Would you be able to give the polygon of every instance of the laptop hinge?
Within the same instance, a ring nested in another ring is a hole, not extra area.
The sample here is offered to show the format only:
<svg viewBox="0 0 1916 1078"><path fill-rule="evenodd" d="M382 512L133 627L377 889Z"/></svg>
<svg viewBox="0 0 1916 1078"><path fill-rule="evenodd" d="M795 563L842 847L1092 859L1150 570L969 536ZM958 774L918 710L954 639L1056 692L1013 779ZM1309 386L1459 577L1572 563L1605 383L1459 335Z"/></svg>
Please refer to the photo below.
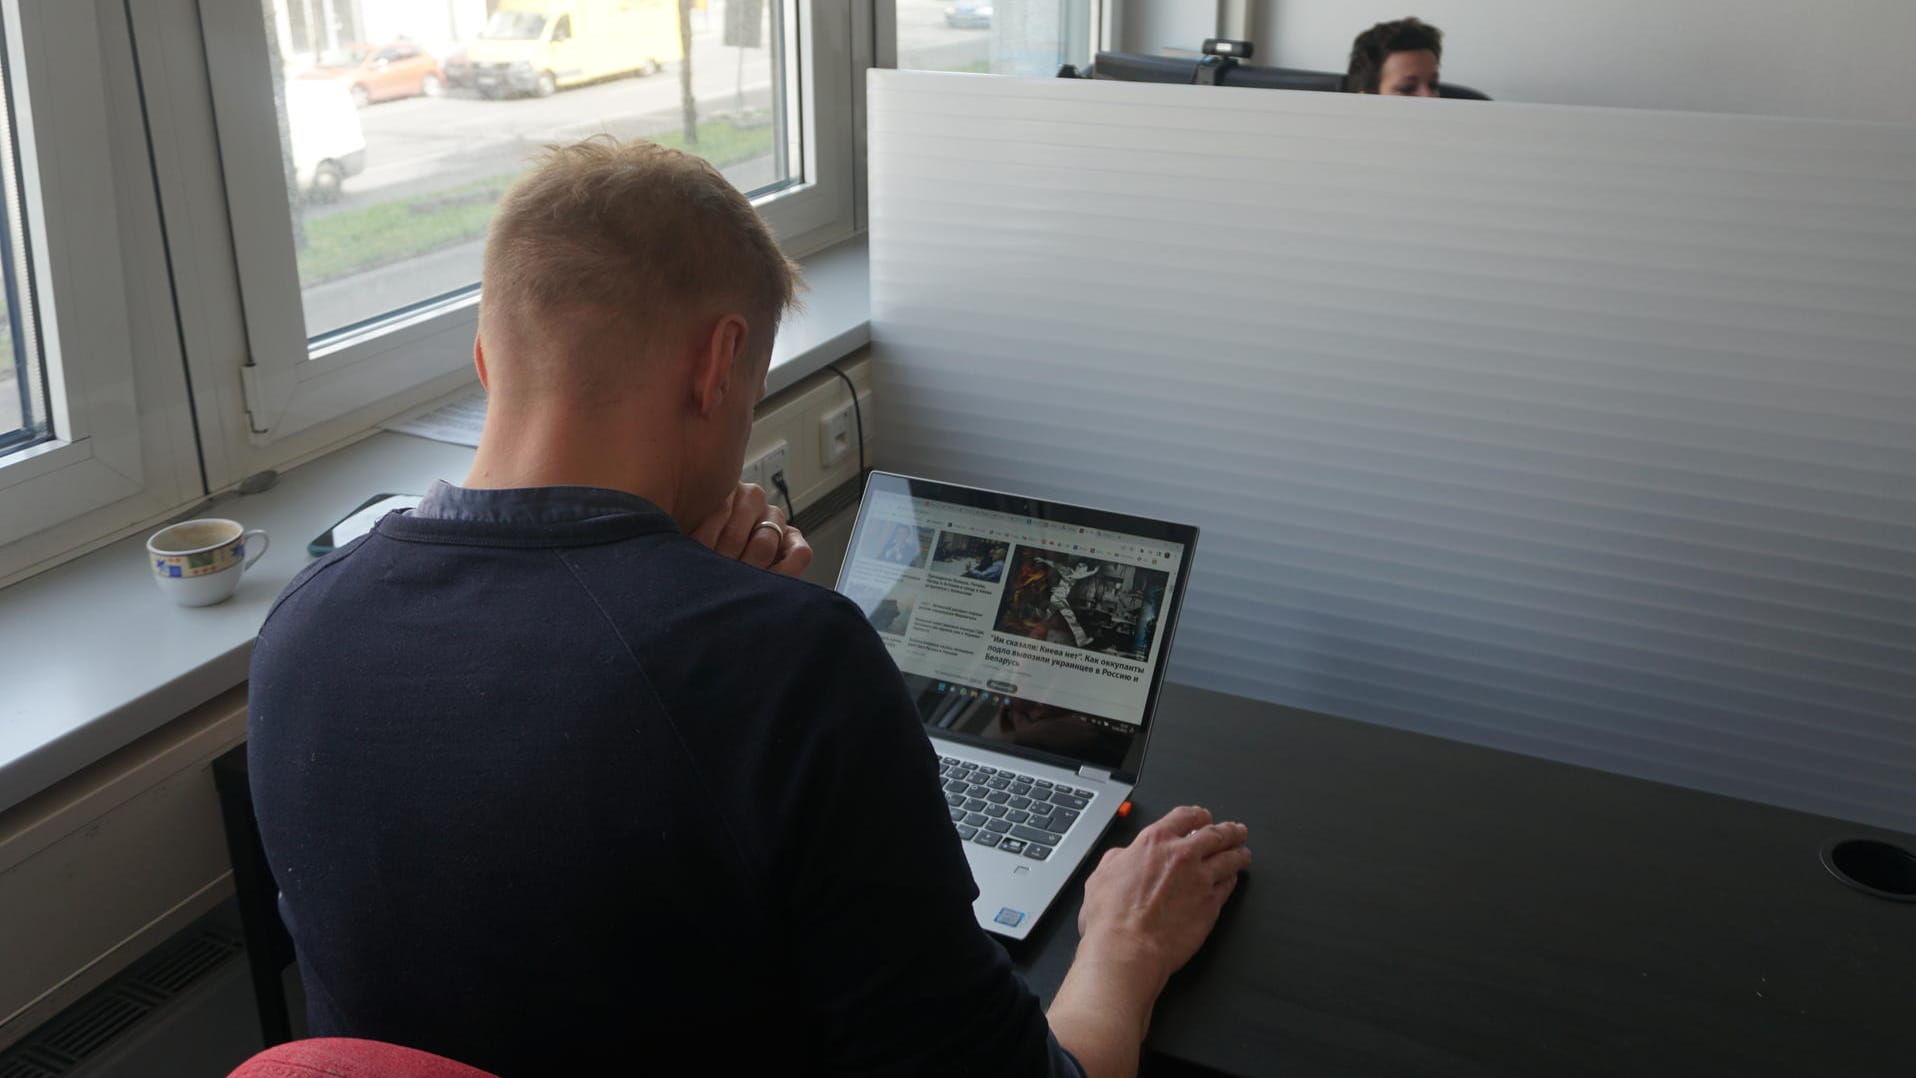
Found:
<svg viewBox="0 0 1916 1078"><path fill-rule="evenodd" d="M1087 780L1102 783L1111 781L1112 774L1111 770L1098 768L1088 765L1082 765L1078 770L1078 775Z"/></svg>

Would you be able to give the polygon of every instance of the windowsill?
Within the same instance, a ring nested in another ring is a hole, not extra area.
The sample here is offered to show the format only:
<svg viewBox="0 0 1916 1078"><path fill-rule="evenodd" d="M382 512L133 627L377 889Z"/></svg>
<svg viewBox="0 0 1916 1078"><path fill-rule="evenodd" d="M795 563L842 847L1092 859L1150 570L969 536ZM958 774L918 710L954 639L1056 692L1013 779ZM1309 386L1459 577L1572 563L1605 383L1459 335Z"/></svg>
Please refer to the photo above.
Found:
<svg viewBox="0 0 1916 1078"><path fill-rule="evenodd" d="M175 607L157 590L145 567L145 531L1 590L0 596L0 813L245 680L257 630L280 591L310 560L304 546L373 493L422 492L435 478L460 479L471 465L472 449L381 431L285 473L271 490L222 502L207 512L268 531L272 544L229 601L210 608ZM780 332L767 391L775 394L856 350L869 341L869 279L865 241L861 236L804 259L807 309L789 318ZM313 656L314 670L326 670L326 656Z"/></svg>
<svg viewBox="0 0 1916 1078"><path fill-rule="evenodd" d="M777 337L766 389L767 396L778 393L869 343L870 295L867 237L860 235L799 260L808 289L800 296L804 309L787 317Z"/></svg>

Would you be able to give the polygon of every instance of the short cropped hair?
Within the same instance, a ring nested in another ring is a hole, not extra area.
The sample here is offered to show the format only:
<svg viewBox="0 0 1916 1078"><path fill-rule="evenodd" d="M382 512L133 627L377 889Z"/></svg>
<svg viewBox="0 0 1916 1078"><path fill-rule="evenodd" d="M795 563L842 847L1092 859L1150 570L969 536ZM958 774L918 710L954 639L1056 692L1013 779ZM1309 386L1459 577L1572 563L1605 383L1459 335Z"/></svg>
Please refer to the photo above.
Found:
<svg viewBox="0 0 1916 1078"><path fill-rule="evenodd" d="M1431 51L1440 61L1442 54L1442 31L1413 17L1380 23L1358 35L1352 46L1345 88L1350 93L1377 93L1380 89L1381 71L1387 59L1392 53L1425 50Z"/></svg>
<svg viewBox="0 0 1916 1078"><path fill-rule="evenodd" d="M593 312L613 318L648 336L689 322L691 318L736 309L769 338L799 289L799 275L749 201L710 164L691 154L650 142L599 137L548 149L537 165L505 194L491 223L484 255L482 301L488 315L505 318L534 333L550 328L555 321Z"/></svg>

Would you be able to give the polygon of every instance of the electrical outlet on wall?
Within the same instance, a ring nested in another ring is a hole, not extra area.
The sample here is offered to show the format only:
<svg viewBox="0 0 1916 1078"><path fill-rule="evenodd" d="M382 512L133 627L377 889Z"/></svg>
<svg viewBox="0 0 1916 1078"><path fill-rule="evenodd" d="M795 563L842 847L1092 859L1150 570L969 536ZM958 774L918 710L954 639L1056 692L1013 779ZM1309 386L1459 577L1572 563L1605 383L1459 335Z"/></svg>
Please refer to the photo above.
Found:
<svg viewBox="0 0 1916 1078"><path fill-rule="evenodd" d="M821 467L830 468L858 450L862 431L864 440L869 440L874 426L870 393L859 394L857 408L849 401L820 417L819 443Z"/></svg>
<svg viewBox="0 0 1916 1078"><path fill-rule="evenodd" d="M828 469L834 466L855 450L856 436L852 406L849 402L824 414L819 421L820 466Z"/></svg>
<svg viewBox="0 0 1916 1078"><path fill-rule="evenodd" d="M762 485L773 504L785 504L771 477L782 469L795 509L805 510L856 477L857 425L843 381L828 371L822 371L759 407L742 470L744 480ZM842 408L844 435L835 454L827 454L822 446L828 427L826 417ZM870 391L861 385L858 399L864 412L867 439L871 437ZM847 364L851 375L862 382L868 377L866 359ZM820 464L835 457L836 464Z"/></svg>
<svg viewBox="0 0 1916 1078"><path fill-rule="evenodd" d="M768 447L747 463L745 470L746 482L756 482L765 490L768 503L785 506L786 500L778 489L777 477L783 476L790 490L794 485L794 477L788 466L789 456L788 442L780 440Z"/></svg>

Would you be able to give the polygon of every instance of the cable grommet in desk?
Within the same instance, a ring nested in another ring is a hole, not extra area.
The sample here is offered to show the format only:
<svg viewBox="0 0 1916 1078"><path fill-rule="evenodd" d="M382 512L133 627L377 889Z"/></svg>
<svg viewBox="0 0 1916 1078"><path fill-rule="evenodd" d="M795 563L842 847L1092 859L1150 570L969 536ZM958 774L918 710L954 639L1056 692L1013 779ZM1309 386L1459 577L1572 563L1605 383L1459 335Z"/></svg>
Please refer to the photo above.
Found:
<svg viewBox="0 0 1916 1078"><path fill-rule="evenodd" d="M1916 854L1901 846L1877 839L1844 839L1826 843L1820 855L1825 868L1841 882L1862 892L1891 901L1916 902Z"/></svg>

